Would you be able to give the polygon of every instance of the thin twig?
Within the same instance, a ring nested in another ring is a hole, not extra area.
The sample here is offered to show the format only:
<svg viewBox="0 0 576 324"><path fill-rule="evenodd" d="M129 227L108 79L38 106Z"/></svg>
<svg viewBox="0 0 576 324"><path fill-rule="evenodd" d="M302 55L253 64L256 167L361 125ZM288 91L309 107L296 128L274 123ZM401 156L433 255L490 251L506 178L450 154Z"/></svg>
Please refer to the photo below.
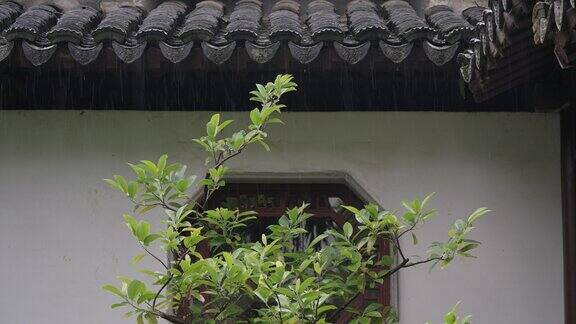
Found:
<svg viewBox="0 0 576 324"><path fill-rule="evenodd" d="M172 211L176 212L177 210L174 208L166 204L166 202L160 197L154 193L151 194L153 195L161 202L161 206Z"/></svg>
<svg viewBox="0 0 576 324"><path fill-rule="evenodd" d="M394 236L393 239L394 239L393 243L394 243L399 253L402 258L403 261L407 260L407 259L404 254L401 248L401 246L399 240L399 236Z"/></svg>
<svg viewBox="0 0 576 324"><path fill-rule="evenodd" d="M163 267L167 270L169 269L165 262L164 262L158 257L152 253L146 248L142 242L139 242L142 248L151 256L163 265Z"/></svg>
<svg viewBox="0 0 576 324"><path fill-rule="evenodd" d="M155 311L156 302L159 296L162 291L171 281L173 277L173 276L171 273L168 279L163 285L157 292L153 300L152 306L152 310Z"/></svg>
<svg viewBox="0 0 576 324"><path fill-rule="evenodd" d="M280 324L283 324L282 313L281 309L282 307L279 296L272 286L268 281L266 278L263 278L266 285L274 294L278 303L278 307L280 320Z"/></svg>
<svg viewBox="0 0 576 324"><path fill-rule="evenodd" d="M405 268L409 261L409 259L404 259L402 262L395 267L384 274L383 277L388 277L392 275L398 271L403 268Z"/></svg>
<svg viewBox="0 0 576 324"><path fill-rule="evenodd" d="M404 267L405 268L411 267L414 266L421 264L424 264L433 261L437 260L439 261L444 259L441 257L433 257L428 259L416 262L406 264Z"/></svg>
<svg viewBox="0 0 576 324"><path fill-rule="evenodd" d="M354 296L345 303L342 307L338 308L338 310L330 316L329 321L332 321L344 310L357 298L359 297L361 293L359 292L357 292Z"/></svg>
<svg viewBox="0 0 576 324"><path fill-rule="evenodd" d="M237 151L229 155L217 163L214 168L217 168L221 166L227 161L232 158L240 154L246 146L246 144L243 144Z"/></svg>
<svg viewBox="0 0 576 324"><path fill-rule="evenodd" d="M362 293L358 292L341 307L333 314L331 315L329 320L331 321L333 320L344 310ZM387 277L390 276L406 266L406 265L409 261L409 259L404 259L402 262L392 269L385 274L384 273L383 277Z"/></svg>
<svg viewBox="0 0 576 324"><path fill-rule="evenodd" d="M397 237L398 239L402 237L402 236L408 232L412 231L415 227L416 227L417 223L414 223L411 227L401 232Z"/></svg>

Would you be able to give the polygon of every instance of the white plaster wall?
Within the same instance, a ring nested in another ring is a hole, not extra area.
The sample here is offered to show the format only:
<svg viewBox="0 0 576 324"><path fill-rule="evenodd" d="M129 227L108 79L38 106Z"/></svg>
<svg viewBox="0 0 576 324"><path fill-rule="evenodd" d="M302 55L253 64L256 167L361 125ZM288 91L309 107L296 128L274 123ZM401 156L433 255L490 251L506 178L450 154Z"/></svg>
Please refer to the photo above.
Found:
<svg viewBox="0 0 576 324"><path fill-rule="evenodd" d="M401 274L399 283L402 324L441 323L441 313L460 300L462 313L474 315L475 323L542 324L563 323L559 123L557 114L469 113L356 113L284 113L286 125L274 127L270 132L272 153L267 154L257 146L231 165L238 171L258 171L307 172L336 170L348 172L387 209L399 208L401 200L438 192L433 204L441 213L420 232L420 252L433 240L444 239L449 222L482 205L495 211L479 223L472 237L485 243L477 252L478 260L457 261L446 270L412 269ZM186 162L192 170L201 168L204 156L189 140L202 132L209 113L143 112L0 111L0 295L0 322L12 324L45 323L128 323L117 310L108 309L115 298L101 291L100 286L118 275L137 273L128 260L140 250L129 237L120 216L131 207L120 195L102 183L101 179L114 173L129 174L125 162L157 157L165 151L172 158ZM225 113L233 119L239 114Z"/></svg>

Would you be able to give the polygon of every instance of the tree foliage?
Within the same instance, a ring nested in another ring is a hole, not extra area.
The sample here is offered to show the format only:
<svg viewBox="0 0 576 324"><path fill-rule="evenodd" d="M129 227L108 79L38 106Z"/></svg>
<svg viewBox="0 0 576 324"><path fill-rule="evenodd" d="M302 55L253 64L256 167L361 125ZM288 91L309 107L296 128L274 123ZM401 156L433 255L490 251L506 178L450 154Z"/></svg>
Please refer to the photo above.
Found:
<svg viewBox="0 0 576 324"><path fill-rule="evenodd" d="M380 209L377 205L343 206L342 211L351 217L340 228L332 228L319 235L303 251L294 246L295 239L307 233L305 223L312 215L306 212L306 204L289 209L257 242L248 242L242 232L257 216L255 212L223 208L207 209L207 203L216 191L226 185L227 161L240 154L251 144L259 144L268 150L266 129L273 124L282 123L280 116L284 105L279 102L283 94L297 90L291 75L279 75L274 82L256 86L250 98L260 106L250 111L250 123L244 128L225 136L232 120L222 120L220 114L214 114L206 125L206 135L193 140L207 152L208 173L198 182L196 176L186 174L186 165L169 162L165 154L155 162L146 160L130 165L136 177L131 181L118 174L104 181L122 193L134 203L133 215L125 214L124 219L129 231L144 251L131 260L136 265L146 256L158 262L159 270L141 269L148 280L119 277L120 285L106 285L102 288L120 298L111 308L127 308L126 316L136 316L137 323L156 323L159 317L174 323L248 322L253 323L334 323L346 310L354 315L351 323L395 323L396 315L393 309L377 304L370 304L358 310L348 306L368 288L375 286L402 269L425 264L447 266L458 256L471 257L470 252L481 243L467 238L478 219L489 211L484 208L478 209L466 219L456 220L448 232L448 240L431 244L428 255L421 258L405 256L400 238L408 234L417 245L416 229L431 218L436 211L427 207L432 195L402 203L405 210L399 213ZM162 215L163 228L153 229L143 216L153 211ZM378 257L376 247L382 241L392 247L389 255ZM159 245L169 257L156 256L152 251L152 245ZM322 242L330 242L321 249L316 248ZM201 195L194 195L196 188L200 188Z"/></svg>

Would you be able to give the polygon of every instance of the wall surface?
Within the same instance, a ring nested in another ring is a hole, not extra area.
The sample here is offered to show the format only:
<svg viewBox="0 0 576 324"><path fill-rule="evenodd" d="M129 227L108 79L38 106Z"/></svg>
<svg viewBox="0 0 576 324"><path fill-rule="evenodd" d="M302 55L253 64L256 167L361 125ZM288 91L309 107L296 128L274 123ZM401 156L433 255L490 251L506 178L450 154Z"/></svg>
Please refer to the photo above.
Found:
<svg viewBox="0 0 576 324"><path fill-rule="evenodd" d="M409 269L399 277L399 304L402 324L440 323L442 313L461 299L461 313L474 315L475 323L554 324L563 322L562 264L559 127L558 115L548 114L416 113L348 113L284 113L286 125L275 127L270 131L272 152L267 154L259 147L250 149L231 165L234 170L256 172L292 172L343 171L348 173L385 208L399 209L401 200L436 192L433 206L441 211L420 233L420 244L408 254L422 252L431 241L445 239L448 226L456 217L464 217L476 207L486 206L495 211L480 221L472 237L483 242L475 260L459 260L446 269ZM1 322L10 324L45 323L132 323L108 307L116 298L101 291L100 286L121 274L138 275L129 258L140 252L122 222L122 213L130 211L130 204L100 180L114 174L129 174L125 162L156 158L166 151L172 159L186 162L192 170L202 169L203 155L189 140L202 132L209 113L144 112L0 111L0 306ZM242 119L239 114L227 113L227 117Z"/></svg>

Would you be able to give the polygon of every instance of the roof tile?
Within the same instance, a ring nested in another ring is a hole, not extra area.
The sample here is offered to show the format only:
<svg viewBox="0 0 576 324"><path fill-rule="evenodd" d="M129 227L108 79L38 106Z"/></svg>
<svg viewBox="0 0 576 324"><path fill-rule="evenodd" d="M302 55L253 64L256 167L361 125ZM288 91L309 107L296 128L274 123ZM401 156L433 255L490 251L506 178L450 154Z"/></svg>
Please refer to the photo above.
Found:
<svg viewBox="0 0 576 324"><path fill-rule="evenodd" d="M60 13L59 9L51 5L39 4L41 5L36 5L27 10L15 20L13 24L4 31L4 35L7 40L24 39L33 42L41 39L49 29L56 24Z"/></svg>

